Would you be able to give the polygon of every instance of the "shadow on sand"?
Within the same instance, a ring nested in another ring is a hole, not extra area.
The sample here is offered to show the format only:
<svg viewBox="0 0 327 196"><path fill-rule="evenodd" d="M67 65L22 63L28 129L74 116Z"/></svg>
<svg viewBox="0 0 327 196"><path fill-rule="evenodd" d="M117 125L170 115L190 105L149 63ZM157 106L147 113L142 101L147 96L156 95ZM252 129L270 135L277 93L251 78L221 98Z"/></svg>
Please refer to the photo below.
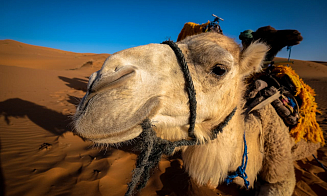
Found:
<svg viewBox="0 0 327 196"><path fill-rule="evenodd" d="M83 99L75 96L68 95L68 98L70 98L66 101L76 106L77 107L80 102L80 101Z"/></svg>
<svg viewBox="0 0 327 196"><path fill-rule="evenodd" d="M70 129L68 125L71 123L71 118L67 115L63 115L63 114L40 105L24 100L17 98L13 98L2 102L0 102L0 116L4 116L6 124L10 124L10 117L18 118L22 118L27 117L34 123L46 130L56 135L61 135Z"/></svg>
<svg viewBox="0 0 327 196"><path fill-rule="evenodd" d="M73 78L69 78L62 76L58 76L58 78L65 82L68 87L73 88L77 90L81 90L85 92L86 92L87 88L88 81L87 79Z"/></svg>
<svg viewBox="0 0 327 196"><path fill-rule="evenodd" d="M5 194L5 187L6 189L5 185L5 181L2 169L1 162L2 164L1 159L1 155L0 158L0 196L4 196ZM2 149L1 142L1 137L0 140L0 153L1 151L1 147Z"/></svg>
<svg viewBox="0 0 327 196"><path fill-rule="evenodd" d="M160 196L161 196L173 194L179 196L186 196L190 194L189 190L191 185L190 177L188 175L185 171L185 170L181 165L180 161L176 160L172 160L170 167L166 168L166 171L160 177L161 183L162 181L163 186L161 190L156 193Z"/></svg>

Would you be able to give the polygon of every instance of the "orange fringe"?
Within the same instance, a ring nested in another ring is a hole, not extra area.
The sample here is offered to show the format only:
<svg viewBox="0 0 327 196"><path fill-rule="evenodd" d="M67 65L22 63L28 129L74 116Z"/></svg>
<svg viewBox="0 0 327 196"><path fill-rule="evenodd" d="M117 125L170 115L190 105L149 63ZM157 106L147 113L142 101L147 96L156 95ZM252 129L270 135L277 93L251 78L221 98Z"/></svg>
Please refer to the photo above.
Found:
<svg viewBox="0 0 327 196"><path fill-rule="evenodd" d="M177 42L182 40L184 39L188 36L190 36L202 33L204 28L211 22L209 20L208 22L200 25L192 22L185 23L183 28L179 34L177 40Z"/></svg>
<svg viewBox="0 0 327 196"><path fill-rule="evenodd" d="M282 77L286 74L288 75L296 87L296 95L294 96L298 96L302 100L302 104L299 110L300 117L297 125L291 129L290 134L295 139L295 143L303 139L307 141L311 141L316 143L319 142L323 145L325 144L323 133L319 125L316 120L316 112L321 113L317 108L317 104L315 101L315 91L309 85L305 84L301 78L295 72L292 68L285 66L279 65L274 68L273 72L275 73L277 77Z"/></svg>

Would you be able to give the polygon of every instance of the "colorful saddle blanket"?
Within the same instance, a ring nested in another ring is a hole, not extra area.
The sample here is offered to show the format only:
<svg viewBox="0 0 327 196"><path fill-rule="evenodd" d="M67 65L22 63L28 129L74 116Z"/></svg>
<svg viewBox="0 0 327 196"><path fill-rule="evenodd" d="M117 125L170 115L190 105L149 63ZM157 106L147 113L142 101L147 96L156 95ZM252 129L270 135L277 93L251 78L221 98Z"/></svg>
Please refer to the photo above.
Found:
<svg viewBox="0 0 327 196"><path fill-rule="evenodd" d="M295 139L295 143L303 139L307 141L318 142L325 144L323 133L316 119L316 113L319 113L315 99L315 92L309 85L305 84L299 76L291 67L280 65L275 65L267 68L262 72L248 80L249 83L257 84L261 81L265 81L267 84L258 90L263 92L259 94L266 94L266 96L271 96L277 89L281 92L281 96L276 100L271 103L275 108L277 112L288 126L290 127L290 135ZM253 87L247 95L248 96L253 94ZM252 101L247 97L251 104Z"/></svg>
<svg viewBox="0 0 327 196"><path fill-rule="evenodd" d="M177 42L182 40L186 38L188 36L190 36L202 33L204 32L206 28L210 23L210 21L207 21L209 22L199 25L201 24L192 23L194 22L189 22L185 23L183 28L179 34L177 40Z"/></svg>

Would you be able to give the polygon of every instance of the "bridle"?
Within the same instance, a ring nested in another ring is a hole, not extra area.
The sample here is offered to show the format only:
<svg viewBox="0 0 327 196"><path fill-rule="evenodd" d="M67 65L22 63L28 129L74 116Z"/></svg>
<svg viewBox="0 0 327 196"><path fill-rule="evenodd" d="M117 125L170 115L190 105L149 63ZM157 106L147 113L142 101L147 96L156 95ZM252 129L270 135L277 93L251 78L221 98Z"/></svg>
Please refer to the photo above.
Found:
<svg viewBox="0 0 327 196"><path fill-rule="evenodd" d="M196 118L196 106L197 108L196 93L194 87L192 78L188 68L187 62L186 62L183 54L181 50L175 42L171 41L165 41L161 44L166 44L170 46L174 52L180 65L183 72L186 88L189 98L189 105L190 111L189 124L190 124L188 132L188 136L193 139L195 139L194 131Z"/></svg>
<svg viewBox="0 0 327 196"><path fill-rule="evenodd" d="M155 132L152 128L151 120L145 119L142 124L143 131L140 135L141 140L137 144L138 149L141 151L137 158L136 167L133 171L132 181L128 184L128 189L124 196L132 195L135 189L138 191L145 187L147 182L150 177L150 170L158 165L161 158L162 154L168 155L172 155L176 147L189 146L204 144L198 141L194 133L195 124L196 118L196 109L197 105L196 98L196 93L194 88L193 81L183 54L182 52L175 42L171 41L165 41L161 44L166 44L170 46L174 52L180 65L183 72L186 88L189 98L189 103L190 113L189 122L190 126L189 127L188 134L189 138L173 142L157 137ZM219 132L222 132L223 129L233 117L235 113L237 108L235 107L231 113L225 118L225 120L215 127L212 131L210 138L212 140L216 139ZM205 140L205 144L210 141Z"/></svg>

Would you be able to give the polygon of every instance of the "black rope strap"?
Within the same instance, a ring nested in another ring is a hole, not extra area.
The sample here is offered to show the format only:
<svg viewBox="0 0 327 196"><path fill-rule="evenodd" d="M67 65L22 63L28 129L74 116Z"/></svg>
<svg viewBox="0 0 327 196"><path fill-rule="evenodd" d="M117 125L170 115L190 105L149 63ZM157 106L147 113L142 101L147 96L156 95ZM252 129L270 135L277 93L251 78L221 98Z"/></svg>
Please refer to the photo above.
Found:
<svg viewBox="0 0 327 196"><path fill-rule="evenodd" d="M171 155L176 147L183 146L191 145L195 145L198 143L194 140L184 140L173 142L159 138L153 130L150 120L146 118L142 125L143 131L140 136L141 138L140 142L136 146L141 152L137 158L136 167L133 171L132 181L128 185L128 189L125 196L133 195L134 189L136 192L144 188L150 176L150 170L157 166L161 158L162 154Z"/></svg>
<svg viewBox="0 0 327 196"><path fill-rule="evenodd" d="M170 46L175 53L176 56L178 60L184 75L185 82L186 88L187 94L188 92L189 100L190 113L189 122L190 126L188 132L189 137L193 139L195 139L194 131L196 118L196 106L197 108L196 93L194 87L192 78L188 68L187 62L185 60L184 56L182 52L175 42L171 41L165 41L161 44L166 44Z"/></svg>
<svg viewBox="0 0 327 196"><path fill-rule="evenodd" d="M200 145L200 142L193 140L185 140L185 139L173 142L157 137L155 132L152 127L150 119L144 120L142 125L143 131L140 135L141 139L136 146L141 152L137 158L136 167L133 171L132 181L128 185L128 189L125 196L133 195L134 190L138 191L145 187L147 182L150 177L150 170L157 166L160 160L162 155L172 155L176 147L187 146ZM237 108L234 108L232 112L217 126L212 131L211 140L216 139L219 132L222 132L223 129L233 117L235 113ZM209 141L205 141L206 143Z"/></svg>
<svg viewBox="0 0 327 196"><path fill-rule="evenodd" d="M228 123L232 118L235 114L237 109L237 107L235 107L231 113L225 118L225 120L213 129L212 132L211 140L213 140L217 138L217 134L220 132L222 132L224 127L227 126Z"/></svg>

